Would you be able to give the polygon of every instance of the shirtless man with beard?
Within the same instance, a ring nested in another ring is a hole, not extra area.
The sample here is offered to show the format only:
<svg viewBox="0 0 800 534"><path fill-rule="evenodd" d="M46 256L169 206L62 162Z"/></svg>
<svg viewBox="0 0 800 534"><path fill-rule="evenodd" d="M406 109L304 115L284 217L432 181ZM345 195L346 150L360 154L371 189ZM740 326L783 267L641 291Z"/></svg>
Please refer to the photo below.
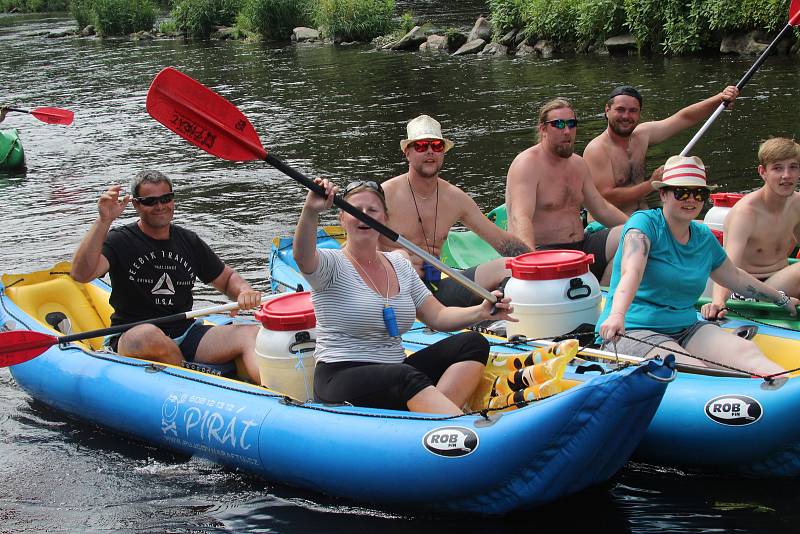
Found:
<svg viewBox="0 0 800 534"><path fill-rule="evenodd" d="M440 123L428 115L420 115L407 123L407 138L399 143L408 163L408 171L382 183L388 209L388 226L435 257L440 257L442 247L453 225L460 222L495 248L501 256L514 256L530 251L520 240L491 222L481 211L477 204L466 192L439 176L446 152L455 145L452 141L443 137ZM412 254L409 259L435 297L446 306L469 306L480 303L481 299L451 278L442 278L439 271ZM489 291L496 289L511 273L505 266L505 258L500 258L460 271L463 275ZM398 245L384 237L380 243L381 250L396 250Z"/></svg>
<svg viewBox="0 0 800 534"><path fill-rule="evenodd" d="M642 95L632 86L619 86L610 93L604 109L608 124L607 129L588 144L584 150L583 155L590 170L597 189L606 199L628 215L637 210L649 208L644 197L653 192L652 181L661 179L662 167L657 168L649 178L645 179L645 159L648 147L665 141L711 115L721 102L729 102L728 110L738 95L738 89L731 85L717 95L684 108L668 118L658 121L639 123L642 105Z"/></svg>
<svg viewBox="0 0 800 534"><path fill-rule="evenodd" d="M571 249L593 254L595 261L590 270L606 286L610 278L611 265L608 260L613 257L619 242L620 226L627 220L627 216L603 197L595 186L588 166L582 157L574 153L578 122L572 105L565 99L557 98L544 104L540 110L538 128L538 143L516 156L508 171L505 197L508 214L508 230L532 249ZM606 225L606 229L585 235L580 212L584 204L596 220Z"/></svg>

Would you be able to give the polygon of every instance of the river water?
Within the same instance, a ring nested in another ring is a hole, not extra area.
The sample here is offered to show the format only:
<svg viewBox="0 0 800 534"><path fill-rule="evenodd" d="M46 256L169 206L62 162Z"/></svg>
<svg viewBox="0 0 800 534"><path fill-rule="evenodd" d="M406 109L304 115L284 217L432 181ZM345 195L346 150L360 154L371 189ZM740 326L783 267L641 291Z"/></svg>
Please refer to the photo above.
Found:
<svg viewBox="0 0 800 534"><path fill-rule="evenodd" d="M111 183L125 183L139 169L158 168L175 179L177 221L196 230L231 265L263 290L270 238L290 233L305 193L300 186L263 163L231 164L200 152L149 118L144 105L149 84L160 69L173 65L227 97L248 116L271 153L310 175L349 179L384 179L404 171L399 145L407 120L423 112L437 117L457 146L448 155L443 175L471 193L485 212L503 201L505 174L512 157L534 142L535 109L544 101L558 95L574 100L581 120L578 151L605 127L601 110L605 95L617 84L629 83L642 89L645 120L661 118L738 80L752 61L740 58L639 58L571 57L548 60L426 56L379 52L363 46L281 46L237 42L187 43L171 40L148 42L87 39L47 39L37 34L71 27L72 21L61 16L0 16L0 102L21 107L60 106L76 112L71 127L50 126L22 114L11 114L2 126L20 129L30 169L24 175L0 171L0 272L28 272L68 258L95 217L97 196ZM176 456L76 422L33 401L17 387L6 368L0 373L0 532L88 531L227 532L477 531L516 532L560 523L560 530L592 528L616 532L795 532L799 509L797 481L754 481L630 464L609 483L545 508L500 519L441 517L370 508L288 488L192 458ZM711 181L727 192L757 188L755 154L759 141L771 135L797 135L798 60L772 57L752 80L732 112L722 115L694 150L706 161ZM397 2L440 27L468 27L485 6L475 0L464 2ZM649 167L653 168L684 147L692 131L650 149ZM198 305L222 301L213 291L200 287ZM120 221L134 220L132 209Z"/></svg>

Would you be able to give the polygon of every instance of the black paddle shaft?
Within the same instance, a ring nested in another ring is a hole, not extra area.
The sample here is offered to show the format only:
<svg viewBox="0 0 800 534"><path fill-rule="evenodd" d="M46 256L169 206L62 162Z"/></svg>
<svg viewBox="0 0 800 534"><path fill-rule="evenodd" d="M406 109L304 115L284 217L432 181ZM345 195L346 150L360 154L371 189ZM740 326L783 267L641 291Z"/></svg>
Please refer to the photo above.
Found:
<svg viewBox="0 0 800 534"><path fill-rule="evenodd" d="M338 196L335 196L333 201L336 206L368 225L389 239L395 242L400 238L399 234L362 211L356 208ZM291 177L315 193L321 196L325 197L325 189L303 174L280 160L268 154L265 158L265 161L285 174Z"/></svg>
<svg viewBox="0 0 800 534"><path fill-rule="evenodd" d="M397 243L450 276L465 287L481 298L487 300L493 304L497 303L497 297L490 292L451 267L443 263L440 259L425 251L415 244L391 229L350 204L339 196L335 196L333 202L338 207L372 228L392 241ZM320 196L325 196L324 188L295 169L269 154L263 158L266 162ZM492 309L492 316L496 312L496 308Z"/></svg>

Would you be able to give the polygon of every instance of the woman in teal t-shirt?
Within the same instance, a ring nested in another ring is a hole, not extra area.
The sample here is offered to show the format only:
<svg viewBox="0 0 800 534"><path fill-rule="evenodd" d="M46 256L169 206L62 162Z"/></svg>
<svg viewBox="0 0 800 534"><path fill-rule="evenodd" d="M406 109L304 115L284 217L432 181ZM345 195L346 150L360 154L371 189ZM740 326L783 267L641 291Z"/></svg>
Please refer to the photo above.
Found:
<svg viewBox="0 0 800 534"><path fill-rule="evenodd" d="M709 195L703 163L698 157L673 156L666 161L662 181L653 181L653 187L659 191L663 208L635 212L623 228L621 243L614 258L609 297L598 322L598 332L607 347L612 341L619 353L645 357L674 352L679 361L700 366L713 366L709 361L761 375L778 373L785 370L767 358L754 343L726 331L711 323L698 320L694 305L704 289L709 276L716 282L749 297L773 302L795 315L798 301L761 282L732 263L708 227L695 220ZM683 354L695 355L708 361L702 361Z"/></svg>

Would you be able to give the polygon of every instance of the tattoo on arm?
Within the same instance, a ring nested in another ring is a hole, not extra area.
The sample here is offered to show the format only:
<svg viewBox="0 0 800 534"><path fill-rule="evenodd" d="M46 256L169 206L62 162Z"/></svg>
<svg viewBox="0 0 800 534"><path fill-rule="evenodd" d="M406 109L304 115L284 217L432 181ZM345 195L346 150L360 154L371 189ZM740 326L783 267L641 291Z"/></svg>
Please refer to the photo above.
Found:
<svg viewBox="0 0 800 534"><path fill-rule="evenodd" d="M623 249L623 258L634 256L642 256L646 257L649 255L650 243L648 237L640 231L635 229L631 229L625 235Z"/></svg>
<svg viewBox="0 0 800 534"><path fill-rule="evenodd" d="M519 240L514 240L508 239L502 241L497 248L498 253L504 257L514 257L531 251L529 247Z"/></svg>
<svg viewBox="0 0 800 534"><path fill-rule="evenodd" d="M752 285L748 284L745 288L743 294L748 297L754 298L760 301L772 301L772 297L760 291Z"/></svg>

